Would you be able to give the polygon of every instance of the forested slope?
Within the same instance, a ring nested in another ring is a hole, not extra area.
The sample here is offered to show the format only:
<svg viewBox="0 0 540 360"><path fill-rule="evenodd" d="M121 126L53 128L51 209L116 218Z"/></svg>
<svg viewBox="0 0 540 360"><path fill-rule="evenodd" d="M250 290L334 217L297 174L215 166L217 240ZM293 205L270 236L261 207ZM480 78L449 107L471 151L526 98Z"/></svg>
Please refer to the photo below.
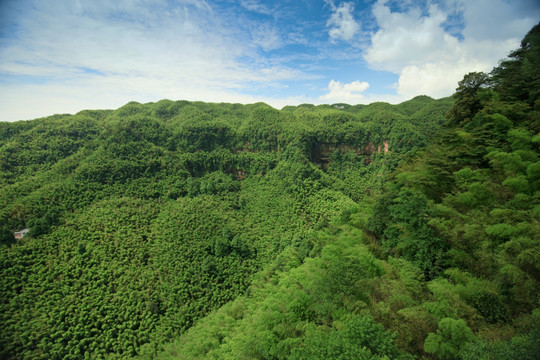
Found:
<svg viewBox="0 0 540 360"><path fill-rule="evenodd" d="M356 206L313 235L314 248L307 259L300 260L293 251L285 253L253 282L248 293L202 320L159 354L162 359L464 359L537 359L540 355L540 222L540 28L538 24L525 38L520 47L489 74L470 73L460 82L444 127L424 149L420 148L389 174L381 189L359 200ZM284 264L285 270L274 273L275 264ZM402 110L410 107L409 103L398 105Z"/></svg>
<svg viewBox="0 0 540 360"><path fill-rule="evenodd" d="M292 252L299 263L320 245L314 237L319 230L380 187L384 174L393 169L405 155L425 145L441 125L452 99L437 100L421 97L397 106L382 103L355 107L301 105L278 111L266 105L213 104L167 100L146 104L130 103L115 111L83 111L75 115L59 115L24 122L0 123L0 140L1 318L3 326L0 349L2 358L40 358L123 357L146 353L152 355L161 345L189 329L196 320L245 293L257 274L271 266L281 269L287 265L274 263ZM27 228L31 231L21 240L14 240L13 232Z"/></svg>
<svg viewBox="0 0 540 360"><path fill-rule="evenodd" d="M522 46L490 74L471 73L461 81L454 97L438 100L420 96L402 104L289 106L279 111L264 104L240 105L165 100L147 104L130 103L114 111L90 111L13 123L0 123L0 277L1 357L21 359L137 358L231 359L536 359L540 351L539 270L540 102L539 25L524 38ZM31 229L22 240L14 240L13 231Z"/></svg>

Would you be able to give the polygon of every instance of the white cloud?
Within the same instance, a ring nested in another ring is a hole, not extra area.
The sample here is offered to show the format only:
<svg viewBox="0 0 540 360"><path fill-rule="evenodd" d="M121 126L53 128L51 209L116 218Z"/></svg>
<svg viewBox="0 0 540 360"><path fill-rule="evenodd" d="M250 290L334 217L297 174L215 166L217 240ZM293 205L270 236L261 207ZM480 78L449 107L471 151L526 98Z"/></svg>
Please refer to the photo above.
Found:
<svg viewBox="0 0 540 360"><path fill-rule="evenodd" d="M251 33L253 44L260 46L263 50L267 51L274 50L279 48L283 45L283 41L281 37L277 28L273 26L268 23L262 23L253 27Z"/></svg>
<svg viewBox="0 0 540 360"><path fill-rule="evenodd" d="M262 4L255 0L241 0L240 2L241 6L250 11L258 13L265 15L271 15L274 13L268 7Z"/></svg>
<svg viewBox="0 0 540 360"><path fill-rule="evenodd" d="M6 14L17 18L20 30L15 41L8 42L0 37L0 74L11 79L25 79L26 83L0 84L0 121L23 119L54 113L74 112L87 108L114 108L132 100L143 102L158 100L162 98L216 101L253 99L241 93L254 84L272 87L276 82L307 77L302 71L262 58L254 49L253 45L269 50L279 47L281 40L274 28L261 26L250 34L215 11L205 1L185 0L173 2L162 0L128 0L116 2L98 0L46 2L36 1L23 11Z"/></svg>
<svg viewBox="0 0 540 360"><path fill-rule="evenodd" d="M374 4L372 9L379 28L376 33L372 34L371 43L364 56L371 68L379 70L390 71L400 75L397 91L399 95L408 98L422 94L428 95L436 98L451 95L465 74L472 71L489 71L512 50L518 47L521 39L535 23L535 13L528 17L518 16L514 7L519 7L501 0L456 1L452 0L445 3L445 11L432 3L427 10L427 15L423 14L419 7L410 7L402 12L392 12L386 0L379 0ZM465 21L461 40L445 31L444 26L450 11L461 12Z"/></svg>
<svg viewBox="0 0 540 360"><path fill-rule="evenodd" d="M330 4L333 12L330 18L327 23L327 26L331 27L329 34L331 38L335 40L342 39L348 41L352 39L360 29L360 25L356 21L352 13L354 10L354 5L350 2L343 3L337 8L332 4Z"/></svg>
<svg viewBox="0 0 540 360"><path fill-rule="evenodd" d="M401 71L398 83L398 93L403 96L405 100L421 94L428 95L434 98L439 98L451 95L457 86L457 82L463 78L464 74L474 71L481 71L485 70L485 64L481 63L465 62L455 63L442 61L437 63L428 63L417 66L413 65L407 66Z"/></svg>
<svg viewBox="0 0 540 360"><path fill-rule="evenodd" d="M442 58L456 56L455 52L449 51L460 48L457 39L445 33L441 25L447 17L435 6L431 6L429 10L429 16L422 17L419 8L413 8L404 13L392 12L381 0L373 6L373 11L380 28L371 38L372 45L365 54L365 58L375 69L397 72L409 65L416 65L423 62L428 62Z"/></svg>
<svg viewBox="0 0 540 360"><path fill-rule="evenodd" d="M331 102L358 103L365 100L365 99L362 93L369 88L369 83L365 82L356 81L349 83L345 83L343 84L339 81L331 80L328 85L328 93L319 97L319 100L327 102Z"/></svg>

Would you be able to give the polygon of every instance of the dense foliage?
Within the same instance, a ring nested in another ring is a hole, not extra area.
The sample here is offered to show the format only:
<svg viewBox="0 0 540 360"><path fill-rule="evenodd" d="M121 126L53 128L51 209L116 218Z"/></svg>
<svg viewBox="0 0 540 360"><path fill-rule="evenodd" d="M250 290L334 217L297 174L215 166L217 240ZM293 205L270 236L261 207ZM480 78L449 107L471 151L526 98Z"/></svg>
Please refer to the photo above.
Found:
<svg viewBox="0 0 540 360"><path fill-rule="evenodd" d="M379 190L356 200L357 205L314 234L311 240L315 245L306 259L292 251L284 253L253 282L248 292L205 318L168 346L159 356L164 359L357 359L536 359L540 353L540 234L540 134L539 70L540 26L536 26L524 39L521 47L490 74L470 73L459 84L452 106L447 113L448 122L424 148L422 143L390 173Z"/></svg>
<svg viewBox="0 0 540 360"><path fill-rule="evenodd" d="M444 113L451 104L450 98L438 101L422 97L400 105L377 104L339 109L335 106L298 106L278 111L266 105L212 104L165 100L148 104L130 103L115 111L84 111L72 116L58 115L32 121L0 124L0 185L1 271L2 358L41 358L122 357L154 353L164 343L187 330L198 319L243 294L257 275L285 252L295 251L301 262L314 248L313 234L380 186L383 174L394 168L405 154L427 143L444 121ZM31 231L21 240L14 241L13 232L27 228ZM421 123L430 121L430 132L421 132Z"/></svg>
<svg viewBox="0 0 540 360"><path fill-rule="evenodd" d="M470 73L461 82L453 99L416 98L401 104L289 106L279 111L264 104L242 105L163 100L149 104L130 103L114 111L83 111L75 115L58 115L30 121L0 124L0 321L3 325L0 344L1 358L32 359L126 358L243 359L535 359L540 352L540 223L540 87L539 25L524 38L522 46L490 74ZM31 231L16 241L13 232L27 228Z"/></svg>

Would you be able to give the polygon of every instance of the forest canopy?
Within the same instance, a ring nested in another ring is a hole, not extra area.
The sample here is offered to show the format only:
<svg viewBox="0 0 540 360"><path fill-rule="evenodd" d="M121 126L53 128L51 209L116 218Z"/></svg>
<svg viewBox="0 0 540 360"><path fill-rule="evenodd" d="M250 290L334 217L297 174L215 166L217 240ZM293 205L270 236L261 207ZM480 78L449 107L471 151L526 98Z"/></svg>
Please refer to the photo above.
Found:
<svg viewBox="0 0 540 360"><path fill-rule="evenodd" d="M460 81L453 97L435 100L423 95L401 104L290 106L277 110L261 102L250 105L163 100L145 104L131 102L116 110L86 110L73 115L60 115L0 125L0 321L3 325L0 341L0 358L27 359L135 358L192 359L533 359L540 353L540 97L540 27L535 25L519 46L490 73L469 73ZM15 239L14 232L29 231Z"/></svg>

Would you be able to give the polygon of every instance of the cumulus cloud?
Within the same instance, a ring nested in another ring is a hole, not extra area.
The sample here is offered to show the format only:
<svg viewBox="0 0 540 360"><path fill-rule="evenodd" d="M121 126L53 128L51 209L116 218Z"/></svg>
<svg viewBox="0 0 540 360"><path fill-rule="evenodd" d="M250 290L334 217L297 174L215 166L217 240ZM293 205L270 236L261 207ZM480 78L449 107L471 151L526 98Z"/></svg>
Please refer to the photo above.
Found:
<svg viewBox="0 0 540 360"><path fill-rule="evenodd" d="M457 86L457 82L463 78L464 74L474 71L484 71L486 67L484 63L479 62L477 63L469 61L456 63L450 62L446 62L428 63L420 65L413 65L407 66L400 72L400 76L398 82L398 93L405 99L409 99L420 94L428 95L434 98L439 98L451 95Z"/></svg>
<svg viewBox="0 0 540 360"><path fill-rule="evenodd" d="M379 0L373 5L372 10L379 28L371 37L371 45L365 53L364 58L373 69L393 72L400 75L396 90L404 99L423 94L435 97L441 97L451 95L465 74L472 71L489 71L512 50L518 47L522 36L535 24L535 15L525 16L518 16L519 6L511 5L502 0L456 1L446 1L444 9L432 3L427 9L427 13L418 7L410 6L404 11L392 11L386 0ZM445 30L445 24L451 11L462 13L464 25L460 39Z"/></svg>
<svg viewBox="0 0 540 360"><path fill-rule="evenodd" d="M433 61L438 59L459 56L453 50L459 50L459 44L457 39L445 33L441 25L447 17L433 4L429 9L429 15L423 17L419 8L413 8L404 13L392 12L382 0L373 5L373 12L380 28L372 37L371 41L372 45L365 54L365 58L375 69L398 72L406 66Z"/></svg>
<svg viewBox="0 0 540 360"><path fill-rule="evenodd" d="M319 100L327 102L332 102L357 103L366 100L362 94L362 93L369 88L369 83L365 82L356 81L349 83L342 83L338 81L331 80L328 85L328 93L320 97Z"/></svg>
<svg viewBox="0 0 540 360"><path fill-rule="evenodd" d="M360 25L356 21L352 13L354 10L354 5L350 2L342 3L340 6L336 7L332 4L331 5L333 12L328 21L326 26L330 27L329 34L332 39L337 40L341 39L348 41L352 39L356 35L360 28Z"/></svg>

